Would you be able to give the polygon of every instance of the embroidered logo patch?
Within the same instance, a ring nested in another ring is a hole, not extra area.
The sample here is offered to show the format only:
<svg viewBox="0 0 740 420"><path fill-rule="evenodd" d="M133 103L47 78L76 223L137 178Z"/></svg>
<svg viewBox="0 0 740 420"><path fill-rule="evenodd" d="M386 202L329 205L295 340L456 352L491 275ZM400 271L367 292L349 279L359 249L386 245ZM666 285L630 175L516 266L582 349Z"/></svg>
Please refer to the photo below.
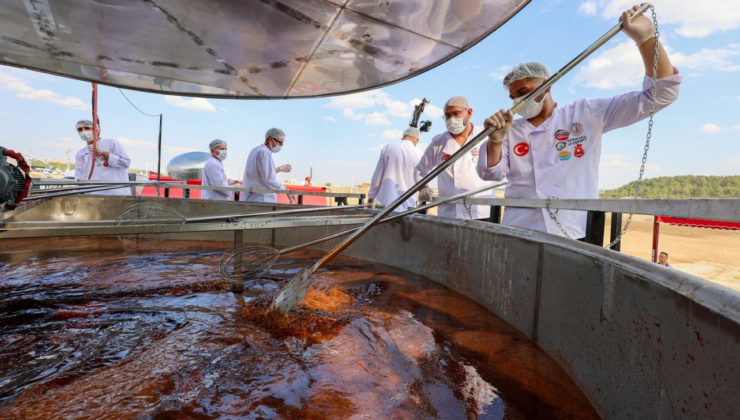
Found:
<svg viewBox="0 0 740 420"><path fill-rule="evenodd" d="M581 134L583 130L583 128L581 124L577 122L574 122L572 125L571 129L571 133L576 136Z"/></svg>
<svg viewBox="0 0 740 420"><path fill-rule="evenodd" d="M585 154L585 150L582 148L582 144L577 144L573 154L576 158L580 158L581 157Z"/></svg>
<svg viewBox="0 0 740 420"><path fill-rule="evenodd" d="M450 158L452 156L449 154L445 154L442 159L442 162L444 162Z"/></svg>
<svg viewBox="0 0 740 420"><path fill-rule="evenodd" d="M555 146L558 151L561 151L566 147L567 143L563 142L557 142Z"/></svg>
<svg viewBox="0 0 740 420"><path fill-rule="evenodd" d="M514 146L513 151L515 155L521 157L527 155L529 151L529 145L525 142L521 142Z"/></svg>
<svg viewBox="0 0 740 420"><path fill-rule="evenodd" d="M559 155L559 160L562 161L566 161L570 159L572 155L571 154L570 152L566 151L562 151Z"/></svg>
<svg viewBox="0 0 740 420"><path fill-rule="evenodd" d="M566 130L557 130L554 135L556 140L560 141L564 141L568 139L570 133Z"/></svg>

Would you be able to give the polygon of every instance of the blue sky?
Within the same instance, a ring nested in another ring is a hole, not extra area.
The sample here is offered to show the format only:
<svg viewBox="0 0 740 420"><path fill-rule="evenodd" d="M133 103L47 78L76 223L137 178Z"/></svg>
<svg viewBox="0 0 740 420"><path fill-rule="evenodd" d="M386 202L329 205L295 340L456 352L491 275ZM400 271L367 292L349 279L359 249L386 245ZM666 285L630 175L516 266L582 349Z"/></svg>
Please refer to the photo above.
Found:
<svg viewBox="0 0 740 420"><path fill-rule="evenodd" d="M554 72L615 24L619 12L634 2L621 0L535 0L509 23L465 53L444 64L411 80L370 92L333 98L280 101L244 101L182 98L126 91L127 96L146 113L164 113L162 170L173 156L192 150L206 151L209 141L219 137L229 142L228 168L231 177L240 179L249 150L263 141L264 132L273 125L287 132L286 146L275 156L276 164L292 163L293 171L282 179L304 179L312 166L315 182L348 185L354 176L355 183L369 182L381 146L396 141L409 122L412 100L425 97L440 108L451 95L467 95L474 110L473 123L480 124L487 115L512 104L499 81L511 65L526 61L543 61ZM679 100L656 117L646 177L692 174L711 175L740 175L740 0L705 0L699 4L686 0L655 0L664 45L684 77ZM0 67L0 145L20 151L29 150L38 157L62 158L67 150L77 151L84 145L74 130L75 121L91 116L89 106L90 84L8 67ZM609 97L641 87L643 70L637 50L622 33L554 87L552 96L561 104L583 97ZM133 167L155 169L158 120L140 114L128 104L117 89L101 86L98 105L104 137L120 139L133 159ZM647 126L646 121L605 135L600 174L600 188L614 188L637 178ZM432 106L424 116L433 120L432 131L421 138L424 144L444 129L439 109Z"/></svg>

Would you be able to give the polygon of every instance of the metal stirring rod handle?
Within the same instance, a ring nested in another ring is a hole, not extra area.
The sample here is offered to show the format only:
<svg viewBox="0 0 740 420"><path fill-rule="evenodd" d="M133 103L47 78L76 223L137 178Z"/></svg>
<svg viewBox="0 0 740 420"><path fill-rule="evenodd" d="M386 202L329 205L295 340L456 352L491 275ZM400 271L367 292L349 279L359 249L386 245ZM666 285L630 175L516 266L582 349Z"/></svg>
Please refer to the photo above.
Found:
<svg viewBox="0 0 740 420"><path fill-rule="evenodd" d="M484 186L474 190L463 193L421 206L393 215L383 219L378 223L385 223L393 221L414 213L435 207L492 189L508 184L507 181ZM356 231L359 228L352 228L343 230L309 242L280 250L278 254L281 255L292 252L325 242L329 240L341 237Z"/></svg>

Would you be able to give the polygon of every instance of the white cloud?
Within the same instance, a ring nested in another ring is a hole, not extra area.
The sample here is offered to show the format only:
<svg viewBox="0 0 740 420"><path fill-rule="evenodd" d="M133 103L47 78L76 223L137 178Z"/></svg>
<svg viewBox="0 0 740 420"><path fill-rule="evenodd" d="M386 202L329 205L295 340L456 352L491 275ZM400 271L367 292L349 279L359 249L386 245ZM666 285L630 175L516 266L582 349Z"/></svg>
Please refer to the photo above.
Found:
<svg viewBox="0 0 740 420"><path fill-rule="evenodd" d="M577 11L579 14L587 16L592 16L596 14L597 12L597 5L595 1L588 1L583 3L579 6L579 7Z"/></svg>
<svg viewBox="0 0 740 420"><path fill-rule="evenodd" d="M172 153L176 153L180 154L189 152L198 151L204 151L193 148L187 147L181 147L163 146L164 149Z"/></svg>
<svg viewBox="0 0 740 420"><path fill-rule="evenodd" d="M385 139L389 139L394 140L399 139L403 136L403 132L401 130L393 129L386 129L381 135L381 137Z"/></svg>
<svg viewBox="0 0 740 420"><path fill-rule="evenodd" d="M740 96L736 96L738 97L735 97L735 100L740 101Z"/></svg>
<svg viewBox="0 0 740 420"><path fill-rule="evenodd" d="M628 87L639 86L642 82L645 71L643 62L639 52L631 40L627 40L609 49L603 51L587 62L578 72L575 77L576 82L591 88L608 89L619 87ZM740 51L725 48L713 49L703 49L696 53L687 55L680 52L675 52L666 44L665 48L670 55L672 63L679 69L690 70L736 71L735 67L730 59L740 55Z"/></svg>
<svg viewBox="0 0 740 420"><path fill-rule="evenodd" d="M702 126L702 131L705 133L712 134L716 134L722 132L722 128L719 126L715 124L710 123Z"/></svg>
<svg viewBox="0 0 740 420"><path fill-rule="evenodd" d="M70 149L74 151L81 149L85 143L77 137L78 138L66 137L59 137L58 141L50 142L44 142L40 144L41 146L62 148L63 149Z"/></svg>
<svg viewBox="0 0 740 420"><path fill-rule="evenodd" d="M89 104L77 98L69 96L61 97L58 93L45 89L35 89L20 78L4 72L0 72L0 90L6 90L16 92L16 96L23 99L36 100L72 108L76 110L87 110L91 108Z"/></svg>
<svg viewBox="0 0 740 420"><path fill-rule="evenodd" d="M343 116L350 119L354 121L358 121L363 119L365 118L365 114L359 113L361 114L356 114L352 109L346 108L345 108L342 113Z"/></svg>
<svg viewBox="0 0 740 420"><path fill-rule="evenodd" d="M378 135L375 133L370 133L369 132L368 137L375 137Z"/></svg>
<svg viewBox="0 0 740 420"><path fill-rule="evenodd" d="M679 35L686 37L704 37L716 32L723 32L740 27L740 2L733 0L705 0L699 3L693 0L653 0L658 16L658 24L677 27L675 32ZM637 2L633 0L609 0L601 3L603 7L601 16L606 19L616 21L623 11L631 7Z"/></svg>
<svg viewBox="0 0 740 420"><path fill-rule="evenodd" d="M606 154L601 156L600 167L600 183L599 188L615 188L628 183L638 178L640 168L639 159L618 154ZM646 174L656 174L662 172L663 168L657 165L651 164L647 164L645 168Z"/></svg>
<svg viewBox="0 0 740 420"><path fill-rule="evenodd" d="M512 68L513 67L509 65L505 65L496 69L488 74L488 76L500 81L503 81L504 78L507 74Z"/></svg>
<svg viewBox="0 0 740 420"><path fill-rule="evenodd" d="M387 115L377 112L375 112L368 115L365 121L365 125L371 126L380 125L391 125L391 123L386 116Z"/></svg>
<svg viewBox="0 0 740 420"><path fill-rule="evenodd" d="M227 108L225 107L220 107L220 110L225 113L229 113Z"/></svg>
<svg viewBox="0 0 740 420"><path fill-rule="evenodd" d="M343 109L347 108L352 110L372 107L389 101L391 96L381 90L374 90L331 98L330 102L323 107L332 108Z"/></svg>
<svg viewBox="0 0 740 420"><path fill-rule="evenodd" d="M194 98L188 99L178 96L165 96L165 101L169 104L174 106L196 111L201 112L215 113L216 109L214 105L210 103L207 99L203 98Z"/></svg>
<svg viewBox="0 0 740 420"><path fill-rule="evenodd" d="M322 118L324 119L324 120L336 123L337 122L336 118L330 116L326 116Z"/></svg>

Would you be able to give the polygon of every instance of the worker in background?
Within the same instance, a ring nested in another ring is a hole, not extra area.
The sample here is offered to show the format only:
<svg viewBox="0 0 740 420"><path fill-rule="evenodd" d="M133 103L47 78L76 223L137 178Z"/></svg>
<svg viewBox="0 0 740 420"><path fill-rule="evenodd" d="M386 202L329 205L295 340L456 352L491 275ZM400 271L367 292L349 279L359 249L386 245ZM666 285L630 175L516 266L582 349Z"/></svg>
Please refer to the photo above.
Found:
<svg viewBox="0 0 740 420"><path fill-rule="evenodd" d="M415 184L414 171L422 156L422 152L416 147L420 140L420 130L410 126L404 133L401 142L386 145L382 150L375 171L372 177L370 189L368 193L368 202L371 203L376 200L383 205L388 205L392 203ZM412 196L394 210L399 212L416 206L416 197Z"/></svg>
<svg viewBox="0 0 740 420"><path fill-rule="evenodd" d="M420 162L416 167L415 176L418 181L459 150L469 141L482 131L483 127L474 126L471 120L473 112L467 99L459 95L448 100L444 108L444 116L447 131L434 137L424 153ZM476 170L480 150L476 147L449 167L438 176L438 190L440 196L449 197L479 188L487 184L477 175ZM489 219L491 209L487 206L466 206L462 204L445 204L438 207L438 216L448 218L477 219ZM419 197L420 201L431 202L432 191L428 186L420 191ZM476 197L492 197L490 192L477 194Z"/></svg>
<svg viewBox="0 0 740 420"><path fill-rule="evenodd" d="M203 170L202 185L214 187L229 187L238 183L238 181L227 178L222 162L227 158L227 143L219 138L210 142L209 147L212 156L206 163ZM233 195L231 191L203 190L201 196L203 199L216 200L231 200Z"/></svg>
<svg viewBox="0 0 740 420"><path fill-rule="evenodd" d="M671 266L668 262L669 255L665 252L660 252L659 255L658 260L658 264L661 265L668 267L672 267Z"/></svg>
<svg viewBox="0 0 740 420"><path fill-rule="evenodd" d="M636 6L622 13L623 30L635 43L642 57L645 73L642 90L602 99L582 99L570 104L558 105L554 100L550 89L524 106L518 113L522 118L514 120L510 111L502 110L485 121L485 126L497 128L482 145L477 170L482 179L496 181L508 178L505 194L507 198L528 198L597 199L602 134L643 120L650 115L653 68L656 43L653 23L647 17L639 17L630 23L628 17L634 14ZM541 63L524 63L515 67L502 81L515 105L551 76L548 69ZM504 215L503 224L565 236L546 209L535 209L507 207ZM677 99L682 78L673 66L661 45L657 71L656 111L665 108ZM560 210L555 217L570 238L584 240L587 212Z"/></svg>
<svg viewBox="0 0 740 420"><path fill-rule="evenodd" d="M100 134L100 125L94 125L90 120L79 120L76 125L76 129L81 139L87 143L85 147L79 150L75 157L75 180L111 181L129 182L127 170L130 166L131 161L123 147L117 140L99 138L96 144L96 153L93 157L93 149L94 129ZM98 191L92 194L107 195L131 195L132 191L129 186L117 189ZM91 167L94 169L90 176Z"/></svg>
<svg viewBox="0 0 740 420"><path fill-rule="evenodd" d="M279 153L283 146L285 141L285 133L281 130L277 128L271 128L266 132L264 143L251 150L248 157L243 178L243 188L283 190L287 189L277 179L276 174L280 172L290 172L292 168L289 164L282 165L276 168L273 158L273 154ZM242 195L241 201L254 202L277 203L277 195L274 193L252 193L245 191Z"/></svg>

